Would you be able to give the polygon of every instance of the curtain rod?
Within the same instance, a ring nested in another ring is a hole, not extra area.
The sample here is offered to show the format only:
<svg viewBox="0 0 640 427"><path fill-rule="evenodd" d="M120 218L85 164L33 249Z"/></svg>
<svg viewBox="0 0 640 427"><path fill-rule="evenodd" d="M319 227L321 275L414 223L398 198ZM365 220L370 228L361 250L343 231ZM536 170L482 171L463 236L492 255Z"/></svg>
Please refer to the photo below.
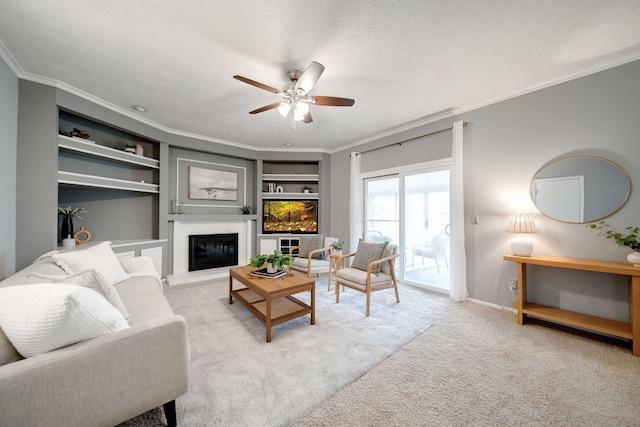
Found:
<svg viewBox="0 0 640 427"><path fill-rule="evenodd" d="M426 134L415 137L401 141L393 143L379 147L364 151L357 153L359 154L363 154L390 147L392 146L399 145L419 139L432 136L453 130L453 127L448 128L436 131ZM463 122L463 128L467 126L467 122Z"/></svg>

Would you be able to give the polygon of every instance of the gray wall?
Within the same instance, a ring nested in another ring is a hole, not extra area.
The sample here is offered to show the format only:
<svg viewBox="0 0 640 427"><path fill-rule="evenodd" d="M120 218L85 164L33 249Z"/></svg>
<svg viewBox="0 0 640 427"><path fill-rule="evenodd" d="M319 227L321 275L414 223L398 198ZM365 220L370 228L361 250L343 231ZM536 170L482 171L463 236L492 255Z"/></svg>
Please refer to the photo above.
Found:
<svg viewBox="0 0 640 427"><path fill-rule="evenodd" d="M417 135L448 127L456 120L464 120L470 123L464 132L466 242L468 291L471 298L508 306L515 298L507 288L507 279L515 277L515 265L502 262L503 255L509 252L509 243L514 236L504 231L509 214L525 209L533 213L539 232L532 237L536 254L626 262L627 249L618 247L609 240L599 237L585 225L560 223L542 216L533 206L529 196L529 181L540 167L554 158L580 154L597 155L610 159L622 166L630 175L633 186L640 185L640 174L638 140L640 133L640 60L628 64L501 102L414 130ZM538 286L531 286L529 297L537 302L627 321L627 287L615 276L567 271L548 268L533 268L531 273ZM348 187L335 184L348 181L349 152L363 150L406 139L406 132L332 155L333 188L332 199L332 235L348 237ZM384 162L383 157L401 159L400 164L419 163L437 148L417 142L392 148L369 154L379 159L367 163ZM606 221L620 228L639 225L640 197L634 189L626 205ZM407 155L405 150L413 144L422 145L423 155ZM470 225L471 216L479 216L479 225ZM440 153L444 158L451 154Z"/></svg>
<svg viewBox="0 0 640 427"><path fill-rule="evenodd" d="M17 165L16 241L16 269L22 269L42 254L57 248L57 193L55 184L57 180L57 139L58 117L55 98L57 89L46 85L20 80L19 85Z"/></svg>
<svg viewBox="0 0 640 427"><path fill-rule="evenodd" d="M0 231L0 281L15 272L15 255L16 233L15 225L16 221L16 168L18 105L18 79L4 62L0 58L0 130L0 149L2 153L0 157L0 199L4 201L0 206L0 222L5 225Z"/></svg>

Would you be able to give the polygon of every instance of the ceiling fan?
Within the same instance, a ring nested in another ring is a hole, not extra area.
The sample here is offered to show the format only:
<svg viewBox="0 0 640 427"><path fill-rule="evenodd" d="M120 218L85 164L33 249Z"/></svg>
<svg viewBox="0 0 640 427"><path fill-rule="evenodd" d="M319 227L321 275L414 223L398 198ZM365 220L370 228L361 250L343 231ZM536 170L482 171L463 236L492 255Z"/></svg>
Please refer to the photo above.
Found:
<svg viewBox="0 0 640 427"><path fill-rule="evenodd" d="M287 72L287 76L291 81L280 90L242 76L236 75L232 76L236 79L259 88L276 94L282 97L283 101L272 103L249 112L249 114L255 114L276 108L282 116L286 118L291 113L293 113L293 120L308 123L313 121L309 108L310 104L325 106L352 106L356 102L352 99L324 96L310 96L309 93L319 79L325 68L322 64L314 61L302 72L294 68Z"/></svg>

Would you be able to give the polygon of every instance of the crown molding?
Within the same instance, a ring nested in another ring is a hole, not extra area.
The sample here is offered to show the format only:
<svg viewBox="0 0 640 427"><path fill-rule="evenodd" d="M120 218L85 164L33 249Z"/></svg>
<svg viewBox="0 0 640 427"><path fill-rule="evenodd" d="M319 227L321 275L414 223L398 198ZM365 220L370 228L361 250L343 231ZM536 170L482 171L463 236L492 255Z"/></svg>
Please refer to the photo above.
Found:
<svg viewBox="0 0 640 427"><path fill-rule="evenodd" d="M8 49L4 43L0 39L0 57L7 65L14 74L20 79L24 74L24 70L22 68Z"/></svg>
<svg viewBox="0 0 640 427"><path fill-rule="evenodd" d="M350 149L369 142L377 141L383 138L395 135L402 132L407 131L445 119L453 117L457 114L457 108L452 107L420 118L389 129L383 132L375 134L340 147L332 151L331 154Z"/></svg>
<svg viewBox="0 0 640 427"><path fill-rule="evenodd" d="M15 59L4 43L0 39L0 57L18 78L58 88L124 116L142 123L171 135L178 136L254 151L263 151L267 149L273 152L304 152L333 154L347 150L372 142L439 121L527 94L632 62L640 59L640 52L635 52L609 61L605 61L597 65L578 72L567 75L497 98L481 103L465 107L449 108L400 125L334 149L312 148L292 149L294 148L258 147L228 140L186 132L164 126L154 121L139 116L128 110L108 102L89 93L57 80L26 72Z"/></svg>
<svg viewBox="0 0 640 427"><path fill-rule="evenodd" d="M210 137L198 134L186 132L171 128L140 116L128 110L113 104L105 100L61 81L45 77L24 71L1 40L0 41L0 57L19 79L54 87L86 100L107 109L131 119L152 127L173 136L180 136L206 142L210 142L237 148L253 151L264 151L265 147L258 147L213 137ZM283 152L327 152L327 150L321 149L311 149L269 148L268 151Z"/></svg>
<svg viewBox="0 0 640 427"><path fill-rule="evenodd" d="M471 106L460 108L456 110L456 114L460 114L475 110L537 91L594 74L613 68L627 64L640 59L640 52L636 52L609 61L605 61L595 66L542 83L495 99Z"/></svg>

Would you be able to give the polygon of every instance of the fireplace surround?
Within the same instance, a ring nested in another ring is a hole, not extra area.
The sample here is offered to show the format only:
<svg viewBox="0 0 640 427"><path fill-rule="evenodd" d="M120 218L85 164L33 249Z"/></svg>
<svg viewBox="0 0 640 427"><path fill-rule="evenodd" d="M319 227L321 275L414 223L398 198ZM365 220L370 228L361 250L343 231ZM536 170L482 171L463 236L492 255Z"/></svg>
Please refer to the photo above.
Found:
<svg viewBox="0 0 640 427"><path fill-rule="evenodd" d="M168 285L176 285L218 278L228 277L229 267L221 267L203 270L189 271L189 235L229 234L238 233L237 254L237 265L247 265L250 256L254 231L254 219L193 221L184 219L177 221L173 221L173 241L171 258L172 262L172 274L167 276Z"/></svg>

